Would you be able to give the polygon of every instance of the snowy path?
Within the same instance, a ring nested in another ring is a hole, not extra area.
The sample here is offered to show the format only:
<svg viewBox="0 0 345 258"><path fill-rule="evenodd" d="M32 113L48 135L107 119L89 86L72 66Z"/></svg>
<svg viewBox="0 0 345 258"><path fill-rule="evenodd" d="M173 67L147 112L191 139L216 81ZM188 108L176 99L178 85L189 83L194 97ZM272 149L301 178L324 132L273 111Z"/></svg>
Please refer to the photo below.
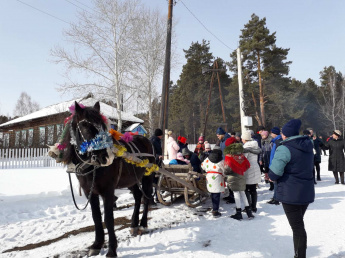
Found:
<svg viewBox="0 0 345 258"><path fill-rule="evenodd" d="M116 232L119 242L118 253L120 257L260 257L293 257L292 233L285 216L281 204L277 206L266 204L267 200L271 198L272 192L268 191L268 186L261 182L258 192L258 211L254 220L248 221L244 213L244 221L236 221L229 218L234 212L235 206L221 201L222 218L214 219L209 212L203 213L197 213L185 205L183 199L169 208L158 204L158 209L150 212L149 227L154 230L149 234L133 238L129 236L129 229L124 229ZM56 255L60 257L79 257L73 251L82 250L92 243L94 237L94 233L85 233L70 237L49 245L26 251L1 253L5 250L56 238L70 231L84 227L93 225L89 206L85 211L79 211L75 209L70 194L67 176L63 169L31 169L0 170L0 257L52 257ZM327 158L321 163L321 173L322 181L316 185L316 201L308 207L305 217L305 222L308 235L307 257L329 257L334 258L345 257L345 225L343 215L345 211L345 185L334 185L333 175L327 171ZM117 192L119 206L134 202L128 190L121 190ZM114 212L115 217L131 217L132 207ZM78 197L77 201L82 205L86 202L84 197ZM211 203L209 199L202 207L210 207ZM98 257L105 257L106 250L103 250ZM77 186L76 179L73 184ZM76 186L75 191L79 192Z"/></svg>

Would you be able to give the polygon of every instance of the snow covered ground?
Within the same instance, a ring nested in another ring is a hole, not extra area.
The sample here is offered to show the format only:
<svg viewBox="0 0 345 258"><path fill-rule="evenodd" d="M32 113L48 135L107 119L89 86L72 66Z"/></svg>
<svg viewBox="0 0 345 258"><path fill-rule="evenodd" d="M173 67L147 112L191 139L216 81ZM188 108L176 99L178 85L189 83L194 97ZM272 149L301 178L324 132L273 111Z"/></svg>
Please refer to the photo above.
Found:
<svg viewBox="0 0 345 258"><path fill-rule="evenodd" d="M133 238L129 236L129 229L124 229L116 231L119 242L118 255L124 257L234 257L293 257L293 249L292 232L285 216L281 205L276 206L265 203L272 197L272 193L268 189L268 185L261 183L258 192L258 211L250 222L243 213L244 220L240 221L233 220L228 216L234 213L235 205L221 201L221 209L222 217L214 219L210 212L200 213L186 206L183 199L170 207L157 204L157 209L150 212L149 228L153 229L151 233ZM22 169L0 170L0 257L79 257L78 252L84 249L93 242L94 232L73 235L45 246L25 251L3 252L6 250L57 238L73 230L93 225L89 206L85 211L77 211L72 202L67 174L63 168L37 168L35 169ZM316 185L316 201L308 207L305 217L305 221L308 237L307 257L325 257L334 258L345 257L345 225L344 221L345 207L345 185L335 185L332 173L327 171L327 157L322 156L321 171L322 181ZM128 190L120 190L116 192L119 197L118 206L134 202ZM131 217L132 207L114 212L115 217ZM77 201L81 206L86 202L85 197L78 197ZM209 199L202 207L212 207ZM78 186L76 178L73 183L77 194ZM106 250L102 250L98 257L105 257Z"/></svg>

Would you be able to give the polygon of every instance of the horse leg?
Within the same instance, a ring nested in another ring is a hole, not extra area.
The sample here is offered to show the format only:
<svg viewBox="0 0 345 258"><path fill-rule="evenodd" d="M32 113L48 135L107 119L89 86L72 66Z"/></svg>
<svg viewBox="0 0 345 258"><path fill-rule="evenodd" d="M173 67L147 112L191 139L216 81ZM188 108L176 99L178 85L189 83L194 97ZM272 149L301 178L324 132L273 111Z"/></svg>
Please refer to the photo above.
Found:
<svg viewBox="0 0 345 258"><path fill-rule="evenodd" d="M131 234L132 236L136 236L138 233L139 216L140 208L141 203L142 193L139 188L137 184L136 184L129 188L132 192L135 202L134 208L131 221Z"/></svg>
<svg viewBox="0 0 345 258"><path fill-rule="evenodd" d="M145 195L144 196L144 208L142 218L140 223L140 227L142 231L146 231L148 227L147 223L148 219L147 217L148 215L148 211L149 207L150 199L153 198L153 187L152 189L153 181L153 175L149 176L144 176L142 179L142 189Z"/></svg>
<svg viewBox="0 0 345 258"><path fill-rule="evenodd" d="M109 245L108 251L106 257L117 257L117 251L116 253L117 247L117 240L115 235L114 224L113 206L114 202L114 191L113 189L109 191L103 196L104 210L104 220L106 227L108 231Z"/></svg>
<svg viewBox="0 0 345 258"><path fill-rule="evenodd" d="M100 207L99 195L92 194L90 199L90 203L91 207L93 220L95 225L95 240L93 244L89 247L89 252L88 256L94 256L99 254L102 247L103 247L104 241L104 232L102 222L102 217Z"/></svg>

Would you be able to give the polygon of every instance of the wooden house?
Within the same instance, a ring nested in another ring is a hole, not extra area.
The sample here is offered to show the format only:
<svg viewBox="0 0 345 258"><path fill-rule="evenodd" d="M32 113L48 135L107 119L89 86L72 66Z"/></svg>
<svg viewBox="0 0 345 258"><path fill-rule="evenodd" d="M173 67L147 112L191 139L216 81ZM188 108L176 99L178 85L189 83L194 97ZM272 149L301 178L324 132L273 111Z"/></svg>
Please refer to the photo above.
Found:
<svg viewBox="0 0 345 258"><path fill-rule="evenodd" d="M84 105L85 106L93 106L98 100L92 97L88 96L89 97L72 100L49 106L33 113L9 121L0 125L0 148L38 148L45 147L48 145L52 145L57 142L64 128L64 119L72 114L69 111L69 107L73 105L75 101ZM108 118L113 128L115 128L118 118L117 109L107 104L100 101L100 112ZM121 111L121 116L123 124L122 128L127 128L133 124L139 124L144 122L144 121L128 113Z"/></svg>

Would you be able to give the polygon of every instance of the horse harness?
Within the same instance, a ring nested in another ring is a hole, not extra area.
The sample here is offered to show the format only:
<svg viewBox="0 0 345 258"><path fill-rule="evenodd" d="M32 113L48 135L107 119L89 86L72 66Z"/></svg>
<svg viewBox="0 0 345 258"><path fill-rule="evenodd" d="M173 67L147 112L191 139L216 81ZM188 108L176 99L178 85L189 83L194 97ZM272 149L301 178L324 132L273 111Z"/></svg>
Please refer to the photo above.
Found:
<svg viewBox="0 0 345 258"><path fill-rule="evenodd" d="M86 122L92 125L98 132L102 131L102 126L96 125L92 123L85 119L83 119L77 123L77 131L76 135L75 135L71 125L70 131L71 137L71 143L74 147L77 157L81 162L75 165L75 167L72 171L70 170L66 170L69 175L69 179L72 196L75 207L79 210L84 210L88 205L90 201L92 193L94 189L94 185L96 173L96 170L101 166L95 166L92 162L96 160L96 155L93 154L92 150L86 152L87 158L89 159L84 160L79 154L80 150L78 147L77 141L81 138L85 143L87 141L82 132L80 128L79 123ZM93 177L92 182L87 200L87 202L83 208L79 208L76 203L70 173L74 173L78 176L86 176L93 173ZM154 155L145 153L141 153L137 146L132 142L127 143L131 150L131 155L141 158L142 157L154 157ZM143 195L148 199L154 198L152 197L154 196L148 197L145 193L140 185L140 181L136 174L134 170L135 170L134 166L132 163L133 168L133 172L136 179L136 183ZM119 163L119 173L115 187L116 188L118 184L122 174L123 170L123 162L122 159ZM91 166L94 166L91 170L85 173L81 172ZM116 140L118 144L124 146L120 142ZM136 153L134 149L138 150ZM120 158L119 156L115 158Z"/></svg>

